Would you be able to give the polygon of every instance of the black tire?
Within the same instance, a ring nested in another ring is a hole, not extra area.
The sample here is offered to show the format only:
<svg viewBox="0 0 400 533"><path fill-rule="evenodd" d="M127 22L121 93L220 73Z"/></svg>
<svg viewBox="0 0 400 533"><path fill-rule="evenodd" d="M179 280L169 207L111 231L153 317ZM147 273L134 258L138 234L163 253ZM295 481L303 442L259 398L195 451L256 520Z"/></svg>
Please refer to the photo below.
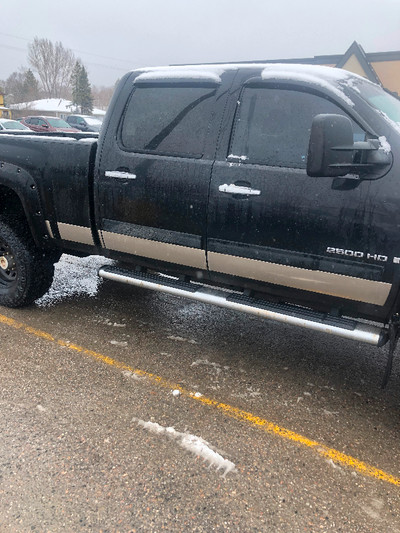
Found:
<svg viewBox="0 0 400 533"><path fill-rule="evenodd" d="M0 220L0 305L13 308L26 306L31 304L46 293L52 282L54 274L54 267L52 259L48 257L36 247L26 226L11 220Z"/></svg>

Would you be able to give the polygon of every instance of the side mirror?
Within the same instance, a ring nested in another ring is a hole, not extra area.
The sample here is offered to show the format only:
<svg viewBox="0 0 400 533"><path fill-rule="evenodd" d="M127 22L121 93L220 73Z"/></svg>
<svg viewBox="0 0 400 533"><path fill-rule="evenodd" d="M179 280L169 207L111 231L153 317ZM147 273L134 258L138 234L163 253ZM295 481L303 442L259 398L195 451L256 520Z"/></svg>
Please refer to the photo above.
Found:
<svg viewBox="0 0 400 533"><path fill-rule="evenodd" d="M353 129L350 119L342 115L330 114L322 114L314 117L312 124L309 146L307 164L307 174L312 177L332 177L345 176L349 172L348 167L352 165L353 161L353 153L350 148L353 146ZM347 147L347 150L337 150L338 147Z"/></svg>
<svg viewBox="0 0 400 533"><path fill-rule="evenodd" d="M315 116L312 124L307 163L307 174L312 177L334 177L345 176L349 174L357 176L361 179L378 179L384 176L390 169L393 163L393 157L389 146L383 146L379 138L371 138L364 141L354 142L352 125L350 119L342 115L330 114Z"/></svg>

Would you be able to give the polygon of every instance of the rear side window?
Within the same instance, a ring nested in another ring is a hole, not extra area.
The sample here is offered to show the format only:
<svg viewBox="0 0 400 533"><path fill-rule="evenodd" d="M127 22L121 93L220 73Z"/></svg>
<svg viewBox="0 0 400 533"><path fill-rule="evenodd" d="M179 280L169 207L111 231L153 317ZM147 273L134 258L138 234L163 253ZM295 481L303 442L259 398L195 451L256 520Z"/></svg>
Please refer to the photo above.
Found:
<svg viewBox="0 0 400 533"><path fill-rule="evenodd" d="M193 86L137 86L134 91L126 110L122 126L121 139L122 144L128 151L146 152L187 157L202 157L214 102L215 87Z"/></svg>
<svg viewBox="0 0 400 533"><path fill-rule="evenodd" d="M319 114L338 114L345 115L344 111L329 100L316 95L295 90L278 89L254 87L246 87L242 93L239 106L236 115L229 154L240 158L246 162L293 168L305 168L312 122L314 117ZM354 140L364 140L366 133L352 120Z"/></svg>

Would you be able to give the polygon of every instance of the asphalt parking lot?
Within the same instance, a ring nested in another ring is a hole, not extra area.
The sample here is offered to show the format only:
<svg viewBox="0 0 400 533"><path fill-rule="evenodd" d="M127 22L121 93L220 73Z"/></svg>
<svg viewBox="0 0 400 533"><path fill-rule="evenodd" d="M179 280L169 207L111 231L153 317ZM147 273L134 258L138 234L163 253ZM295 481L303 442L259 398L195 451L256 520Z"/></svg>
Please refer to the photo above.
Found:
<svg viewBox="0 0 400 533"><path fill-rule="evenodd" d="M155 531L313 532L318 531L367 532L400 532L400 358L398 352L388 388L380 390L387 349L375 348L156 293L108 282L99 283L96 274L101 258L77 259L65 255L58 266L52 291L32 307L20 310L0 309L1 368L0 467L0 531Z"/></svg>

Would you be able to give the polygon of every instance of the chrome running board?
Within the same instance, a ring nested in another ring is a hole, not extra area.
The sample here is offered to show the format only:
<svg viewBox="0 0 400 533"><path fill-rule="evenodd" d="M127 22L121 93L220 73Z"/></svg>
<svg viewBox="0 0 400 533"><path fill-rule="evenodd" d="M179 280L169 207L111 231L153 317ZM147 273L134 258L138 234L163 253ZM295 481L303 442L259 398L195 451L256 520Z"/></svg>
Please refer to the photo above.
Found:
<svg viewBox="0 0 400 533"><path fill-rule="evenodd" d="M328 314L315 312L309 309L293 305L272 303L267 301L248 297L242 294L216 289L196 283L184 281L167 276L126 270L109 266L104 266L99 269L100 277L140 287L163 292L173 295L184 297L204 303L208 303L233 310L239 311L280 322L330 334L345 338L367 343L376 346L382 346L387 340L387 330L378 326L364 324L352 319L337 317Z"/></svg>

